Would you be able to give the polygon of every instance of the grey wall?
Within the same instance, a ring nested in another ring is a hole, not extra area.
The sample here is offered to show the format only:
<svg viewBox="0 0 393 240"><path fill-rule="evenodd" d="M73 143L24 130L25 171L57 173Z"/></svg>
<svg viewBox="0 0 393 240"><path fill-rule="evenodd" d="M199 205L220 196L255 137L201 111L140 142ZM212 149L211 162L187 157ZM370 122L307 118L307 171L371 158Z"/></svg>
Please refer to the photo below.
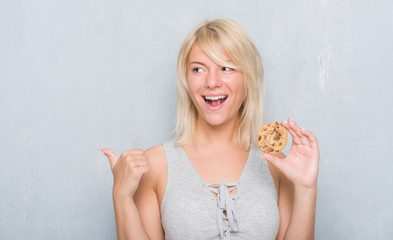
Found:
<svg viewBox="0 0 393 240"><path fill-rule="evenodd" d="M387 149L393 144L392 111L393 69L393 1L387 0L259 1L108 1L102 0L74 1L8 1L0 0L0 239L115 239L115 226L111 195L112 177L107 159L97 151L104 147L113 148L117 153L132 148L146 148L172 138L174 108L175 68L177 53L186 34L198 23L207 18L230 17L240 22L251 35L263 57L266 74L266 107L265 122L293 118L303 127L315 133L319 140L321 153L316 231L316 239L390 239L393 233L393 160Z"/></svg>

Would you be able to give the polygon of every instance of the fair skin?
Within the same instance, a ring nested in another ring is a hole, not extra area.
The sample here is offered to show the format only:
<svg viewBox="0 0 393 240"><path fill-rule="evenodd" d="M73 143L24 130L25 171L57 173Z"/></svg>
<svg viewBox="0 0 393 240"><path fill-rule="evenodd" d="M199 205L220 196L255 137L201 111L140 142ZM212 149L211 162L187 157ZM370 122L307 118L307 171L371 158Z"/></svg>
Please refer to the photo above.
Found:
<svg viewBox="0 0 393 240"><path fill-rule="evenodd" d="M188 59L187 74L189 93L198 111L197 124L195 134L189 143L183 147L194 168L206 183L229 182L236 182L239 178L247 160L248 152L242 149L237 140L238 112L244 98L244 87L243 76L241 72L215 63L202 51L198 44L194 44ZM160 208L166 186L167 172L161 170L166 168L166 161L163 148L161 144L145 151L137 149L126 151L118 159L114 152L109 149L100 150L108 156L114 177L113 195L115 210L118 239L164 239L164 233L160 219ZM278 194L278 203L280 218L280 224L277 239L313 239L315 216L316 189L319 155L317 141L311 133L298 127L290 118L287 123L282 122L292 136L293 141L288 157L281 153L275 155L261 154L269 162L269 166ZM221 51L223 57L229 59L227 55Z"/></svg>

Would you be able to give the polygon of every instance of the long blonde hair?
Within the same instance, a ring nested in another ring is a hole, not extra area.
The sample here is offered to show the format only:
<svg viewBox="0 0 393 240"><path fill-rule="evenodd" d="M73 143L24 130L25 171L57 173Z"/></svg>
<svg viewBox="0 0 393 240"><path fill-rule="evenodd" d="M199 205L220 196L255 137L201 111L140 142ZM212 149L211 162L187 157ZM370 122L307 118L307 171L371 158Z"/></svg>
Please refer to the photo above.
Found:
<svg viewBox="0 0 393 240"><path fill-rule="evenodd" d="M245 89L245 98L239 110L239 117L238 140L240 145L246 150L250 148L252 142L256 142L256 134L262 118L263 106L264 74L260 54L247 33L238 23L231 19L218 19L210 21L206 21L198 25L186 38L179 52L177 66L177 98L176 121L175 131L176 133L176 145L183 146L189 142L195 130L198 113L192 101L188 91L187 76L187 62L189 54L194 44L198 42L202 49L216 64L235 68L243 73ZM231 63L226 62L221 56L218 49L216 48L217 44L223 48L231 59Z"/></svg>

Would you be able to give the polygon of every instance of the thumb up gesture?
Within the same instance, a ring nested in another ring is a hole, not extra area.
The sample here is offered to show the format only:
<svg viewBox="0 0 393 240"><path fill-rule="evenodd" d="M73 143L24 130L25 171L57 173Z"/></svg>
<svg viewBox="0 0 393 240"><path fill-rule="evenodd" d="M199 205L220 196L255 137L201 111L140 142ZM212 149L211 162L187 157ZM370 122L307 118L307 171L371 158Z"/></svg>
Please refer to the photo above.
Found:
<svg viewBox="0 0 393 240"><path fill-rule="evenodd" d="M114 177L113 194L121 197L125 197L132 198L138 188L142 176L148 173L150 169L147 157L144 155L144 151L140 149L135 149L126 151L121 154L119 158L116 155L113 150L106 148L99 150L108 157L110 164L111 169Z"/></svg>

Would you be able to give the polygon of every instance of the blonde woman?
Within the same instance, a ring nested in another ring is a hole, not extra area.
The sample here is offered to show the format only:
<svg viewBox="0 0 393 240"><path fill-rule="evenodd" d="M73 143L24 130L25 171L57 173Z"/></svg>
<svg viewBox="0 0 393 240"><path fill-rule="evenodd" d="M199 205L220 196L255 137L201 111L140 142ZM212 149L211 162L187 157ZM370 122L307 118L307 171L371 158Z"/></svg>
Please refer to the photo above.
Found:
<svg viewBox="0 0 393 240"><path fill-rule="evenodd" d="M118 158L112 150L106 148L101 150L109 159L114 178L113 193L118 239L172 239L176 240L205 239L314 239L314 230L319 154L317 140L310 132L300 128L290 119L281 122L292 136L293 142L287 157L282 152L274 156L261 152L255 144L257 129L261 125L262 109L262 96L264 80L260 55L248 35L238 23L229 19L219 19L202 23L189 34L180 50L177 67L177 100L176 139L146 150L135 149L123 152Z"/></svg>

